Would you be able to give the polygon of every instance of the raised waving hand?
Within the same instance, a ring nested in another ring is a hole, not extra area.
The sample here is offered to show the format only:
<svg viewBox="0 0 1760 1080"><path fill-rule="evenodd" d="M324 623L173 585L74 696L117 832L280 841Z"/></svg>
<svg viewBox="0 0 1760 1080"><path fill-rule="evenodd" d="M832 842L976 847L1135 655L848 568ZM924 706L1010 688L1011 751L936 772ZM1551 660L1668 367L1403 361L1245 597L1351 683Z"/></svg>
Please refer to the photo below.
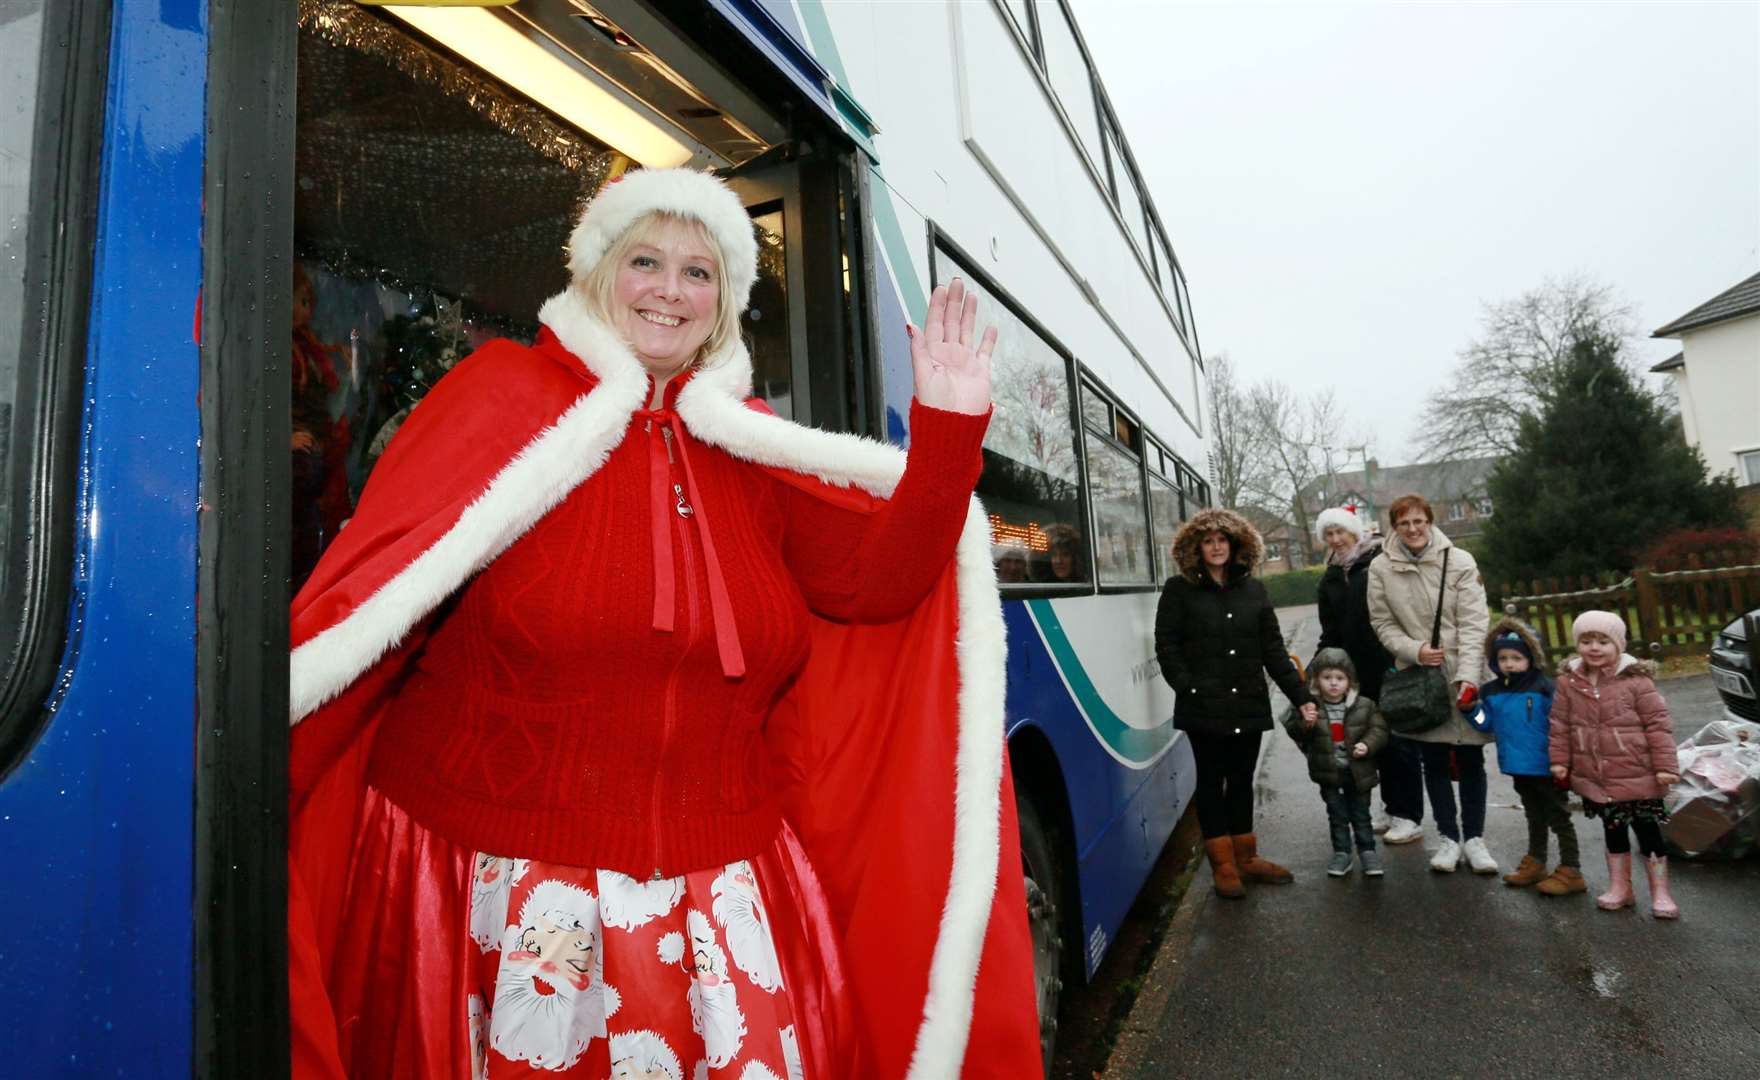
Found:
<svg viewBox="0 0 1760 1080"><path fill-rule="evenodd" d="M988 327L974 349L974 339L977 312L977 296L966 291L963 281L955 276L950 284L937 287L931 296L924 328L909 327L916 398L925 405L942 410L975 415L987 412L991 405L991 360L997 337L995 326Z"/></svg>

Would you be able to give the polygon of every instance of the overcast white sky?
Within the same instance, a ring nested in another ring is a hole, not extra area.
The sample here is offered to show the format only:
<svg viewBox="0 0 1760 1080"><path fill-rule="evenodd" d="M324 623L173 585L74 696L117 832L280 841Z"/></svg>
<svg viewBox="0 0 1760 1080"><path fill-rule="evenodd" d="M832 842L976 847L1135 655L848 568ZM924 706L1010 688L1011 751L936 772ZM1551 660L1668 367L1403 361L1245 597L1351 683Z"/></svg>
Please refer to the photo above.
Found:
<svg viewBox="0 0 1760 1080"><path fill-rule="evenodd" d="M1458 350L1476 334L1482 302L1514 297L1549 277L1581 272L1617 288L1647 333L1760 269L1760 3L1295 3L1074 0L1076 15L1188 278L1204 352L1227 351L1245 378L1277 377L1304 391L1336 385L1375 440L1382 464L1407 463L1423 397L1445 381ZM1642 338L1636 349L1650 363L1672 356L1679 343Z"/></svg>

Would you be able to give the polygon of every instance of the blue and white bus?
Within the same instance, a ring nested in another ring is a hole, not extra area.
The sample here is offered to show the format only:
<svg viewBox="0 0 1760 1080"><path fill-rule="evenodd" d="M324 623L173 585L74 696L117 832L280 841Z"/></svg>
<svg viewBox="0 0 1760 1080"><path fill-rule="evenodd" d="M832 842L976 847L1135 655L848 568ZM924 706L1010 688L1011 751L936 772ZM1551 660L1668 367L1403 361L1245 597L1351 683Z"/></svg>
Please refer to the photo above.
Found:
<svg viewBox="0 0 1760 1080"><path fill-rule="evenodd" d="M1068 6L1060 0L895 4L879 0L440 0L391 7L358 0L0 0L0 585L0 1038L7 1076L276 1076L288 1073L284 934L288 587L303 561L339 527L383 443L434 380L488 336L533 334L538 303L563 285L562 246L581 201L624 168L685 163L721 172L747 200L762 241L762 274L746 322L761 397L798 422L909 442L908 320L922 320L929 290L957 272L976 285L1002 332L983 480L1010 637L1008 719L1048 1052L1062 985L1092 975L1189 799L1193 766L1152 653L1152 617L1174 528L1207 500L1201 358L1183 273Z"/></svg>

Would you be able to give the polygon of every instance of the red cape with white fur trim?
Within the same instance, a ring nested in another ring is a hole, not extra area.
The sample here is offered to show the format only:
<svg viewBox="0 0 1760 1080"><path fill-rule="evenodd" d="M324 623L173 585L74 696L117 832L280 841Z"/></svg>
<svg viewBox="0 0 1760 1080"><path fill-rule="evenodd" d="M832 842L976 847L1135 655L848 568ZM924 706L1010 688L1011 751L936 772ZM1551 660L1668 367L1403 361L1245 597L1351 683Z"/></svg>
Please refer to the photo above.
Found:
<svg viewBox="0 0 1760 1080"><path fill-rule="evenodd" d="M989 555L987 521L974 498L954 561L918 610L896 623L856 626L814 619L811 658L769 722L772 745L788 783L783 805L831 900L870 1073L875 1077L1029 1077L1040 1072L1038 1031L1018 836L1003 735L1004 633ZM325 987L371 733L435 607L587 478L617 443L646 392L645 372L620 341L566 293L545 304L540 317L584 369L570 369L537 351L506 342L486 346L438 384L394 440L369 483L399 497L366 499L292 605L292 696L294 728L292 770L294 814L290 847L290 970L296 1075L319 1075L335 1056L335 1031ZM751 363L737 344L690 381L677 406L692 434L843 506L870 509L891 492L903 470L903 453L885 444L800 427L747 405Z"/></svg>

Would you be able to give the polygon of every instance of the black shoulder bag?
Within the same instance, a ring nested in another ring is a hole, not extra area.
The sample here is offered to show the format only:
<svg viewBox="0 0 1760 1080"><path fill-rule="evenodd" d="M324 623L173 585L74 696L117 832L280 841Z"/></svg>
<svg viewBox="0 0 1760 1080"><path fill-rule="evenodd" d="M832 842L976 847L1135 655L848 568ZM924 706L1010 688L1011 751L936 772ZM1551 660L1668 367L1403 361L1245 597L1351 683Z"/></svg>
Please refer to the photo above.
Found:
<svg viewBox="0 0 1760 1080"><path fill-rule="evenodd" d="M1402 735L1418 734L1439 727L1448 720L1453 705L1444 667L1415 664L1387 675L1383 683L1380 709L1392 733ZM1440 625L1447 584L1448 557L1451 549L1445 549L1437 604L1430 643L1432 648L1440 648Z"/></svg>

